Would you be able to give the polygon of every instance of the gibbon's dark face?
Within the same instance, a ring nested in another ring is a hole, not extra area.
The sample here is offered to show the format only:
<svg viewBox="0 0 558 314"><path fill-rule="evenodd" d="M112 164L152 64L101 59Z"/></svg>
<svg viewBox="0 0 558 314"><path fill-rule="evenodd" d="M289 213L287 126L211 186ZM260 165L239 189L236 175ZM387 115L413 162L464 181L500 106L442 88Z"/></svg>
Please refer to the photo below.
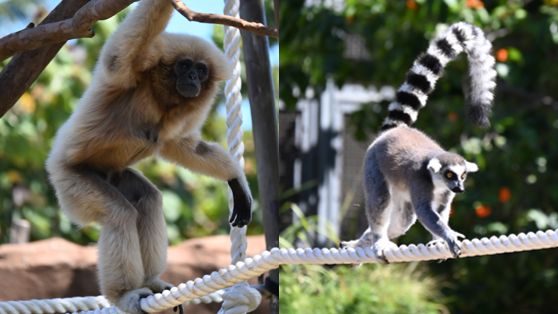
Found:
<svg viewBox="0 0 558 314"><path fill-rule="evenodd" d="M184 97L197 97L200 93L202 88L202 84L209 79L209 68L204 62L197 62L190 59L180 59L174 65L174 73L176 76L176 88L178 93Z"/></svg>

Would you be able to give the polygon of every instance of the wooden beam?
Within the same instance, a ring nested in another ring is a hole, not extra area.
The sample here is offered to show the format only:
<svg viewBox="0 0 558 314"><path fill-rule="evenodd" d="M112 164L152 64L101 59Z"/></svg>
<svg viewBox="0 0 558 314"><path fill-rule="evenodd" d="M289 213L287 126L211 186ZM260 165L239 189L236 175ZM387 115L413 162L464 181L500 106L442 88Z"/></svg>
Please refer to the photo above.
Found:
<svg viewBox="0 0 558 314"><path fill-rule="evenodd" d="M267 248L278 247L279 243L278 238L278 184L279 180L278 169L278 126L269 53L267 37L257 36L251 33L241 30L243 41L243 50L246 70L248 94L250 102L257 169L260 202L263 212L263 221ZM240 0L240 15L243 19L266 24L263 4L261 0ZM278 270L272 270L266 279L273 290L278 289L279 279ZM273 298L271 306L274 313L278 313L277 299Z"/></svg>

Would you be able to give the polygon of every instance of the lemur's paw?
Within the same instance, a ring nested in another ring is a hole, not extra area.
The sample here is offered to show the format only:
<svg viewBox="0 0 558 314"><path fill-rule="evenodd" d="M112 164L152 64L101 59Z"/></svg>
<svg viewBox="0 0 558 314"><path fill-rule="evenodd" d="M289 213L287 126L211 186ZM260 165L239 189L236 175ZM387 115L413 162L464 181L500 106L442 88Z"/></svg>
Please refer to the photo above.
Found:
<svg viewBox="0 0 558 314"><path fill-rule="evenodd" d="M345 249L348 248L354 248L358 246L358 244L359 240L352 240L350 241L341 241L340 244L341 244L341 248Z"/></svg>
<svg viewBox="0 0 558 314"><path fill-rule="evenodd" d="M146 314L141 308L140 303L140 299L149 296L153 294L152 290L145 288L140 288L133 290L129 291L122 295L118 300L115 305L121 310L127 313L132 314Z"/></svg>
<svg viewBox="0 0 558 314"><path fill-rule="evenodd" d="M373 244L373 248L376 250L382 250L394 249L398 248L397 244L391 241L387 238L380 238L374 243Z"/></svg>
<svg viewBox="0 0 558 314"><path fill-rule="evenodd" d="M440 244L446 244L446 241L442 240L444 239L438 238L436 239L434 239L430 241L425 245L428 247L432 247L436 246Z"/></svg>
<svg viewBox="0 0 558 314"><path fill-rule="evenodd" d="M453 231L451 233L445 240L454 258L458 258L461 255L462 251L461 249L462 245L460 240L458 239L466 237L463 234Z"/></svg>
<svg viewBox="0 0 558 314"><path fill-rule="evenodd" d="M391 241L387 238L379 238L372 246L376 255L377 256L386 263L390 263L389 262L385 256L385 251L387 250L396 249L399 247L395 243Z"/></svg>
<svg viewBox="0 0 558 314"><path fill-rule="evenodd" d="M373 246L375 242L372 237L370 233L365 232L359 239L350 241L342 241L341 244L343 248L351 248L360 247L364 248L371 247Z"/></svg>
<svg viewBox="0 0 558 314"><path fill-rule="evenodd" d="M461 254L461 245L460 241L456 240L449 240L447 244L454 258L458 258Z"/></svg>

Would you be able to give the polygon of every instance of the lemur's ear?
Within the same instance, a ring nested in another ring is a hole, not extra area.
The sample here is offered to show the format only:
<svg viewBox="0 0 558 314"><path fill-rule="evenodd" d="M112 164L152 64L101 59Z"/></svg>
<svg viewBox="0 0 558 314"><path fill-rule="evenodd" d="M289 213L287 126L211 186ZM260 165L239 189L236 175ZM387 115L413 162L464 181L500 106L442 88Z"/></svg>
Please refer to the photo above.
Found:
<svg viewBox="0 0 558 314"><path fill-rule="evenodd" d="M434 158L430 159L427 165L427 169L434 173L438 173L442 167L441 163L440 162L437 158Z"/></svg>
<svg viewBox="0 0 558 314"><path fill-rule="evenodd" d="M470 173L477 172L479 169L477 164L471 162L465 161L465 165L466 171Z"/></svg>

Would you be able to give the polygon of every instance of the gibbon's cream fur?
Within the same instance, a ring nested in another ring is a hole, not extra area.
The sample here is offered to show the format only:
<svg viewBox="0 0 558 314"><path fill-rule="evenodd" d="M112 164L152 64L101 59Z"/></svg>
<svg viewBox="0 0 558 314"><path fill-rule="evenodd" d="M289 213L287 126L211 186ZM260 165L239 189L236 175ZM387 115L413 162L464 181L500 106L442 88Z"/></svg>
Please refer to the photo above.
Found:
<svg viewBox="0 0 558 314"><path fill-rule="evenodd" d="M103 47L91 84L78 104L74 113L59 130L46 164L49 175L62 209L72 221L81 225L96 221L102 225L99 243L99 276L101 292L121 309L130 313L141 313L139 298L172 286L158 278L166 264L167 238L160 191L140 173L128 167L149 155L158 155L194 171L227 181L233 193L234 210L229 222L234 226L245 226L251 219L251 197L248 185L242 170L226 151L218 145L200 140L200 130L210 110L221 81L229 77L231 70L222 52L213 45L197 37L163 32L173 10L169 0L142 0Z"/></svg>

